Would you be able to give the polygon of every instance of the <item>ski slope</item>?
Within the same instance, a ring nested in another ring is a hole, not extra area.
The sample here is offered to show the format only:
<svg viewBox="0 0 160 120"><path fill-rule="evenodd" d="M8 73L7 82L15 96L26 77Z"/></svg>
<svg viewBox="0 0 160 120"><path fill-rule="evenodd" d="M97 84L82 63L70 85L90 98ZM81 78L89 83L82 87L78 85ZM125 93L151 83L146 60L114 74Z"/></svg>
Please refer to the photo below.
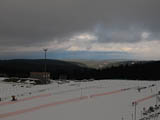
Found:
<svg viewBox="0 0 160 120"><path fill-rule="evenodd" d="M0 119L5 120L66 120L131 120L135 119L135 107L132 103L135 101L139 101L136 107L136 120L138 120L143 117L141 113L143 107L147 107L152 106L156 104L156 96L152 96L159 91L159 82L139 81L112 80L99 80L101 81L83 82L78 82L70 81L69 83L59 84L55 81L48 85L40 85L32 86L28 84L22 84L8 83L0 82L0 95L2 99L0 103ZM11 96L16 95L18 101L11 101ZM147 87L139 92L137 89L141 87ZM154 84L157 86L150 86ZM157 118L160 119L160 117Z"/></svg>

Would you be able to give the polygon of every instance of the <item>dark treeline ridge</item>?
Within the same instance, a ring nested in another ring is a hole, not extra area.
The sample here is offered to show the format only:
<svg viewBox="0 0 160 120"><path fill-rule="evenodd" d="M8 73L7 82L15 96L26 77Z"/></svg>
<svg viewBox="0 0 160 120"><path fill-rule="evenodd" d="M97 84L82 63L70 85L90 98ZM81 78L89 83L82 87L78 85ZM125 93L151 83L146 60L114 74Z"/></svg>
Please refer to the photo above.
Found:
<svg viewBox="0 0 160 120"><path fill-rule="evenodd" d="M63 75L67 76L67 79L79 80L84 79L130 79L137 80L135 79L144 80L160 80L160 61L134 62L125 62L125 64L121 64L117 66L112 66L101 69L99 69L89 68L82 64L74 62L69 62L58 60L47 60L47 72L51 72L51 78L54 79L59 79L59 76ZM40 72L44 71L44 60L38 59L34 60L18 59L16 60L0 60L0 74L5 74L9 77L29 77L31 71L32 72Z"/></svg>
<svg viewBox="0 0 160 120"><path fill-rule="evenodd" d="M88 77L93 75L96 71L93 69L88 68L83 65L79 63L72 62L68 62L59 60L48 60L47 58L47 72L50 72L51 74L51 78L54 79L59 79L59 76L63 75L67 76L67 79L79 79L90 78ZM34 59L36 60L28 59L17 59L13 60L0 60L0 73L5 73L7 76L12 77L28 77L30 76L30 72L44 72L44 63L45 61L41 59Z"/></svg>
<svg viewBox="0 0 160 120"><path fill-rule="evenodd" d="M140 62L141 61L137 62L133 63L135 64L130 63L121 65L116 67L105 68L98 73L100 73L99 76L101 76L101 79L130 79L137 80L135 79L140 80L160 80L160 61L151 61L145 62L147 61Z"/></svg>

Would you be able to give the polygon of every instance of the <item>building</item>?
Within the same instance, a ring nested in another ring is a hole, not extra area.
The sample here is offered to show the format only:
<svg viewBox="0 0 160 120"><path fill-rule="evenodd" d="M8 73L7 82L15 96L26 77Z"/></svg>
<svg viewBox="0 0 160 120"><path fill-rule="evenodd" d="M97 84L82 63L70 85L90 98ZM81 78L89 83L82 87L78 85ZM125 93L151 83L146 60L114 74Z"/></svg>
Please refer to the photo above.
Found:
<svg viewBox="0 0 160 120"><path fill-rule="evenodd" d="M33 78L42 80L46 80L50 79L50 73L48 72L44 73L46 72L30 72L30 78Z"/></svg>

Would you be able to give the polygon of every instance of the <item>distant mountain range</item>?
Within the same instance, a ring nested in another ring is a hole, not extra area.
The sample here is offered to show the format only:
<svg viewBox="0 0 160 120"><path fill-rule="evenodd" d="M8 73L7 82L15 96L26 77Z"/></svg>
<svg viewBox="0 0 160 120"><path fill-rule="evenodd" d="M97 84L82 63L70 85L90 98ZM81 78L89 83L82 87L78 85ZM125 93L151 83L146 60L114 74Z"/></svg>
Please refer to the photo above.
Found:
<svg viewBox="0 0 160 120"><path fill-rule="evenodd" d="M69 60L63 60L67 62L72 62L77 63L77 65L88 67L88 68L101 69L108 67L118 66L128 64L133 64L141 62L142 64L142 62L145 63L146 61L131 60L116 59L104 60L92 60L78 59L73 59Z"/></svg>

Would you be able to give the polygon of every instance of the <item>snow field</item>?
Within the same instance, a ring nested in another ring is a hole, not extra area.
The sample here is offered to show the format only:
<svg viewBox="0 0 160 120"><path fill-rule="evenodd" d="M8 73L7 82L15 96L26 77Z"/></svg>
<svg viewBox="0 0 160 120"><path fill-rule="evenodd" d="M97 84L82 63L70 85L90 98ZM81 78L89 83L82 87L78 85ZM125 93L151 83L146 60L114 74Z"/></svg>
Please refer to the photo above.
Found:
<svg viewBox="0 0 160 120"><path fill-rule="evenodd" d="M156 87L148 88L141 90L141 92L138 92L137 89L138 86L148 86L155 83L155 82L143 81L137 81L113 80L99 80L101 81L83 82L72 82L64 84L58 85L55 82L49 85L45 85L33 86L30 88L22 88L17 86L16 90L14 91L1 94L3 91L8 90L8 86L11 89L15 89L11 84L0 82L0 87L4 90L0 92L0 96L1 95L5 97L14 94L18 94L30 92L33 92L31 95L18 96L18 100L27 98L30 100L18 101L14 105L13 103L0 106L0 116L6 115L6 117L0 117L0 119L9 120L20 120L18 119L25 120L53 120L51 119L58 120L122 120L120 119L127 120L132 120L132 116L134 115L134 106L132 106L132 102L146 97L152 95L156 93ZM151 105L155 105L156 98L152 98L137 104L137 120L141 118L141 112L144 106L148 107ZM28 98L35 96L41 96L41 95L45 97L37 97L30 99ZM9 114L13 114L19 110L19 114L11 115ZM158 91L159 86L159 82L156 82ZM11 101L8 99L1 102ZM79 97L87 96L83 99ZM39 91L35 93L34 91ZM47 94L49 96L44 96ZM31 110L35 108L35 110Z"/></svg>

